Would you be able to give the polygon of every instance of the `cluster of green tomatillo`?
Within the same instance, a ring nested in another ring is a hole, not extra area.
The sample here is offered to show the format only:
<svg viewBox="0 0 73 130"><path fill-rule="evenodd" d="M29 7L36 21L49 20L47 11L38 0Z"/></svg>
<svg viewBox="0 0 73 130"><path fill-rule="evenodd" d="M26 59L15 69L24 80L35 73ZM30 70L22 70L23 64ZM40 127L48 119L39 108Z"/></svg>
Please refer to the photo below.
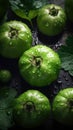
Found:
<svg viewBox="0 0 73 130"><path fill-rule="evenodd" d="M14 103L13 104L13 116L14 120L16 123L16 124L21 126L25 128L33 128L37 126L39 126L48 121L49 120L51 120L51 116L53 116L52 118L58 122L59 123L66 126L69 125L69 126L73 125L73 88L66 88L64 89L59 91L57 95L54 98L52 104L51 104L49 99L41 92L37 90L28 90L15 99ZM48 127L49 129L49 126Z"/></svg>
<svg viewBox="0 0 73 130"><path fill-rule="evenodd" d="M35 87L36 86L37 88L40 87L48 86L58 78L61 67L61 61L59 56L57 52L56 52L51 48L45 45L38 45L32 46L33 38L31 29L29 28L27 24L26 24L21 21L12 20L4 23L0 25L0 55L5 58L14 59L18 59L18 65L20 74L25 81L31 86ZM17 124L23 127L29 127L29 128L37 126L41 124L49 118L52 111L53 115L54 119L55 119L59 122L66 125L72 125L73 117L73 88L66 88L68 89L61 90L56 96L51 106L49 99L42 93L37 90L29 90L25 92L18 97L17 97L13 103L13 117L16 123ZM66 14L63 8L57 5L51 4L45 6L39 10L37 18L37 26L39 31L43 34L49 36L55 36L61 33L62 33L63 30L66 24L67 16L72 22L73 20L73 12L72 14L73 8L73 1L71 0L66 0L65 5ZM10 71L4 70L0 70L0 80L3 82L7 82L11 79L11 75Z"/></svg>

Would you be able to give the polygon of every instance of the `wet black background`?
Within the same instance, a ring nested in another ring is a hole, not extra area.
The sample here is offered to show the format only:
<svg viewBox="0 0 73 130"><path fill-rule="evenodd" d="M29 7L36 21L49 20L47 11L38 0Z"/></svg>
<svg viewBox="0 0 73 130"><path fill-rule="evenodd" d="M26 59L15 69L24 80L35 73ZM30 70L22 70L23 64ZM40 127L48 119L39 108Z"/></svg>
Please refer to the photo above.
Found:
<svg viewBox="0 0 73 130"><path fill-rule="evenodd" d="M10 82L6 85L9 85L11 87L16 88L16 89L18 93L18 95L19 95L25 91L29 89L36 89L40 91L46 95L49 99L51 104L52 104L52 102L55 96L60 90L68 87L72 87L73 85L73 77L70 76L68 72L65 72L65 71L61 69L58 79L51 84L51 85L43 87L43 88L34 87L30 86L27 82L24 81L20 75L18 67L18 59L7 59L3 57L0 57L0 69L8 69L10 70L12 74L12 78ZM23 19L22 19L14 14L14 12L12 12L9 8L7 15L7 21L14 20L18 20L24 22L31 28L33 37L33 41L32 46L35 45L39 44L43 44L48 46L55 50L56 52L59 49L62 44L65 44L65 39L66 39L68 35L73 33L73 27L72 23L69 22L71 21L67 21L66 27L65 27L63 32L57 36L53 37L49 37L42 34L38 31L36 22L36 18L32 20L33 26L32 28L31 25L27 20ZM51 119L41 126L37 128L34 129L40 129L38 128L42 129L41 128L45 130L51 130L56 128L61 129L59 128L64 129L72 129L72 127L65 126L59 123L54 120L52 115L51 114ZM59 5L63 7L64 7L64 0L51 0L51 3L54 3ZM8 130L21 129L23 130L24 129L17 127L19 126L14 126ZM0 84L0 87L2 87L2 84Z"/></svg>

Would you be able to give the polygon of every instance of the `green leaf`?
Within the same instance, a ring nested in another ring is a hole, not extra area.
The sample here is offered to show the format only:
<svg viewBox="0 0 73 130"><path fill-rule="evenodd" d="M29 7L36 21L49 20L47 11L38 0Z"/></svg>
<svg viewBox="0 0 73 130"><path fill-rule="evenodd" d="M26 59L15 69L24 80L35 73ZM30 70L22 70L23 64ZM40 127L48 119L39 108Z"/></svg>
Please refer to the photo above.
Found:
<svg viewBox="0 0 73 130"><path fill-rule="evenodd" d="M6 130L13 125L12 111L12 102L16 96L17 94L16 90L12 88L4 87L5 88L1 88L0 91L0 130Z"/></svg>
<svg viewBox="0 0 73 130"><path fill-rule="evenodd" d="M0 130L6 130L13 125L12 118L12 111L8 109L9 110L0 110ZM8 115L8 113L9 113L9 114Z"/></svg>
<svg viewBox="0 0 73 130"><path fill-rule="evenodd" d="M37 15L39 7L40 8L48 3L48 0L9 0L11 8L16 14L17 15L20 17L28 20L31 21L31 19L35 18Z"/></svg>
<svg viewBox="0 0 73 130"><path fill-rule="evenodd" d="M61 46L61 47L58 51L60 57L62 62L62 67L66 72L67 70L72 77L73 75L73 36L68 36L68 38L66 40L66 44Z"/></svg>

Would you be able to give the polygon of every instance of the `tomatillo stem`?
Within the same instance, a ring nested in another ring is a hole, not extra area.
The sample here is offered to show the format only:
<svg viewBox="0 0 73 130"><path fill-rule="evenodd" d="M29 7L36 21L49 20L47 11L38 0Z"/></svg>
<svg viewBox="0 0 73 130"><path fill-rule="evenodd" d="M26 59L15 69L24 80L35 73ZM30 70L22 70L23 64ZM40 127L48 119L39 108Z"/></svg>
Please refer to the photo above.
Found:
<svg viewBox="0 0 73 130"><path fill-rule="evenodd" d="M35 110L35 106L33 102L32 101L28 101L23 105L25 106L23 106L26 111L31 112Z"/></svg>
<svg viewBox="0 0 73 130"><path fill-rule="evenodd" d="M33 65L37 67L40 67L42 62L42 58L37 56L38 57L34 56L32 60Z"/></svg>
<svg viewBox="0 0 73 130"><path fill-rule="evenodd" d="M51 9L50 7L49 14L53 16L57 16L58 14L58 9L57 9L54 7L52 7Z"/></svg>
<svg viewBox="0 0 73 130"><path fill-rule="evenodd" d="M18 30L11 27L10 26L9 37L12 38L10 39L15 38L18 36Z"/></svg>

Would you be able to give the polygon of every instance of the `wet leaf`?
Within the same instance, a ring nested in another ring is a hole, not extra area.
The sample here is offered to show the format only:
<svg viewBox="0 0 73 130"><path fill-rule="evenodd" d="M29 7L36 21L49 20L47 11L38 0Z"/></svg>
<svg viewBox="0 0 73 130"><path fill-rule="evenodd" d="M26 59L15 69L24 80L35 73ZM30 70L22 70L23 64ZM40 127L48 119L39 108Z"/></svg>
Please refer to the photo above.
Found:
<svg viewBox="0 0 73 130"><path fill-rule="evenodd" d="M39 7L40 8L48 3L48 0L9 0L11 7L11 8L16 14L17 15L20 17L28 20L31 21L31 19L35 18L37 15Z"/></svg>
<svg viewBox="0 0 73 130"><path fill-rule="evenodd" d="M72 77L73 75L73 36L68 36L68 38L66 40L66 44L61 46L61 47L58 52L60 56L62 63L62 67L66 72L67 70Z"/></svg>
<svg viewBox="0 0 73 130"><path fill-rule="evenodd" d="M16 97L17 93L15 89L11 88L3 87L5 88L1 88L0 91L0 130L6 130L13 125L12 112L12 105L11 104L15 97Z"/></svg>

